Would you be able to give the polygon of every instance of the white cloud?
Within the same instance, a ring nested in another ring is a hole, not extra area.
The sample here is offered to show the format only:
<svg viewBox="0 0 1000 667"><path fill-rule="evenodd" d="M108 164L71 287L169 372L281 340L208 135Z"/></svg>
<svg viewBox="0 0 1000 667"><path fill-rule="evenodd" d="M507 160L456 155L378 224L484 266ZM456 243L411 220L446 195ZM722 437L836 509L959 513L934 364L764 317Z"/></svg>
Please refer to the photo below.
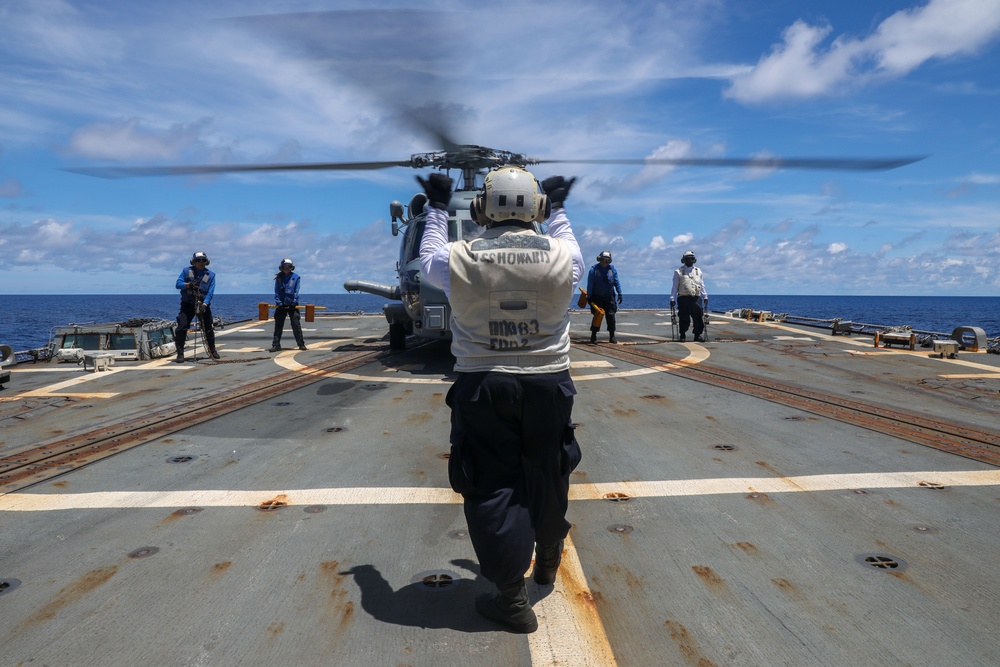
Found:
<svg viewBox="0 0 1000 667"><path fill-rule="evenodd" d="M86 158L118 160L154 160L176 158L183 150L199 143L200 136L207 121L189 125L176 124L162 131L151 130L141 127L137 118L118 121L91 123L77 130L70 139L69 149L72 153Z"/></svg>
<svg viewBox="0 0 1000 667"><path fill-rule="evenodd" d="M687 233L675 236L672 240L672 244L677 245L681 245L690 243L693 239L694 235L689 232Z"/></svg>
<svg viewBox="0 0 1000 667"><path fill-rule="evenodd" d="M838 93L849 87L877 79L902 77L929 60L974 53L996 39L1000 33L1000 0L931 0L927 5L897 12L883 21L872 35L862 39L838 36L825 49L823 44L833 29L830 25L814 26L799 19L783 32L783 40L750 71L732 78L725 95L745 103L758 103L781 99L807 98Z"/></svg>
<svg viewBox="0 0 1000 667"><path fill-rule="evenodd" d="M652 250L662 250L667 248L668 246L666 242L662 236L656 235L650 242L648 247Z"/></svg>
<svg viewBox="0 0 1000 667"><path fill-rule="evenodd" d="M845 252L849 247L845 244L840 242L836 242L828 245L827 250L830 254L837 254Z"/></svg>

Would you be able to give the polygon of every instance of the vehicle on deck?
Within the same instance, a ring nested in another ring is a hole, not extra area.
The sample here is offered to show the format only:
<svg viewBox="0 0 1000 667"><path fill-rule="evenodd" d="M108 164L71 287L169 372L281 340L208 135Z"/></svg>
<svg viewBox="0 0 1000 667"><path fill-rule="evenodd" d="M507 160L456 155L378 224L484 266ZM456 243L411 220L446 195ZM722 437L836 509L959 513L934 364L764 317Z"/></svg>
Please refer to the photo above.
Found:
<svg viewBox="0 0 1000 667"><path fill-rule="evenodd" d="M147 360L175 355L174 330L175 322L157 318L135 318L124 322L72 324L54 328L49 346L50 357L60 361L82 362L85 356L99 354L108 355L117 360Z"/></svg>

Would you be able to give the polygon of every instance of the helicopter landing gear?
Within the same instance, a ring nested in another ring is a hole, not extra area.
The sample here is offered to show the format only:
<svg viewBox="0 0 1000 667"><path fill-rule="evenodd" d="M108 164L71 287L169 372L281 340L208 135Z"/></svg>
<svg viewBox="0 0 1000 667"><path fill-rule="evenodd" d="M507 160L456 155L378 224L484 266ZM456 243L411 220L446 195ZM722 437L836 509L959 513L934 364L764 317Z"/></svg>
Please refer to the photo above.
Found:
<svg viewBox="0 0 1000 667"><path fill-rule="evenodd" d="M391 323L389 326L389 346L391 350L401 350L405 349L406 341L406 327L401 323Z"/></svg>

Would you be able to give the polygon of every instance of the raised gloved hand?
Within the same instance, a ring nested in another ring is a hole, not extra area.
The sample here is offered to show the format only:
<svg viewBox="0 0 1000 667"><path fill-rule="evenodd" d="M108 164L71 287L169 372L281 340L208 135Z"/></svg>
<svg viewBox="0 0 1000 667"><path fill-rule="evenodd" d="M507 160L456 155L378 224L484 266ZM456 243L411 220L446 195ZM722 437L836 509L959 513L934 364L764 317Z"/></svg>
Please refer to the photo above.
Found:
<svg viewBox="0 0 1000 667"><path fill-rule="evenodd" d="M552 176L543 180L541 185L545 193L549 198L552 208L558 208L563 207L566 199L573 184L575 184L576 176L567 181L563 176Z"/></svg>
<svg viewBox="0 0 1000 667"><path fill-rule="evenodd" d="M623 300L623 297L620 293L617 298L617 303L620 304L621 304Z"/></svg>
<svg viewBox="0 0 1000 667"><path fill-rule="evenodd" d="M451 190L454 180L442 173L432 173L426 181L418 175L416 179L423 189L429 200L429 204L433 207L443 210L447 210L451 197Z"/></svg>

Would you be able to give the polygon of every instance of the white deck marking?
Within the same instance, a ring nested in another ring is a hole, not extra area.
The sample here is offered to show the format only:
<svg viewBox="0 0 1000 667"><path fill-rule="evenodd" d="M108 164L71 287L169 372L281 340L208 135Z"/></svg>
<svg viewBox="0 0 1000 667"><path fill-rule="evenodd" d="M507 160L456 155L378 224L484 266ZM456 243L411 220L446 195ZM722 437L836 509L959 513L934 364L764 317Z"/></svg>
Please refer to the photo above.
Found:
<svg viewBox="0 0 1000 667"><path fill-rule="evenodd" d="M775 336L774 340L785 341L783 340L792 341L815 341L816 338L805 336Z"/></svg>
<svg viewBox="0 0 1000 667"><path fill-rule="evenodd" d="M76 377L19 394L17 398L52 397L50 396L65 397L94 398L109 398L119 395L119 392L60 393L54 393L60 390L76 386L95 379L107 377L122 372L124 368L113 368L106 371L82 374Z"/></svg>
<svg viewBox="0 0 1000 667"><path fill-rule="evenodd" d="M527 636L532 665L545 666L564 665L576 667L615 667L617 663L599 615L594 605L594 599L571 537L567 536L558 575L553 588L545 597L540 597L539 588L529 577L527 585L533 608L540 621L538 631Z"/></svg>
<svg viewBox="0 0 1000 667"><path fill-rule="evenodd" d="M937 377L945 379L1000 379L1000 372L993 372L995 373L971 374L942 374Z"/></svg>
<svg viewBox="0 0 1000 667"><path fill-rule="evenodd" d="M330 488L266 490L209 490L66 493L10 493L0 497L0 511L49 511L87 509L163 508L192 506L213 507L249 507L279 497L289 505L383 505L460 504L463 498L448 488L408 487L348 487ZM909 471L812 475L792 477L748 477L682 480L608 482L570 485L569 500L602 500L607 493L625 493L632 497L657 498L730 494L819 492L858 489L918 488L922 482L953 486L1000 486L1000 469L954 471Z"/></svg>
<svg viewBox="0 0 1000 667"><path fill-rule="evenodd" d="M612 363L608 361L598 360L593 361L571 361L571 368L612 368L614 367Z"/></svg>

